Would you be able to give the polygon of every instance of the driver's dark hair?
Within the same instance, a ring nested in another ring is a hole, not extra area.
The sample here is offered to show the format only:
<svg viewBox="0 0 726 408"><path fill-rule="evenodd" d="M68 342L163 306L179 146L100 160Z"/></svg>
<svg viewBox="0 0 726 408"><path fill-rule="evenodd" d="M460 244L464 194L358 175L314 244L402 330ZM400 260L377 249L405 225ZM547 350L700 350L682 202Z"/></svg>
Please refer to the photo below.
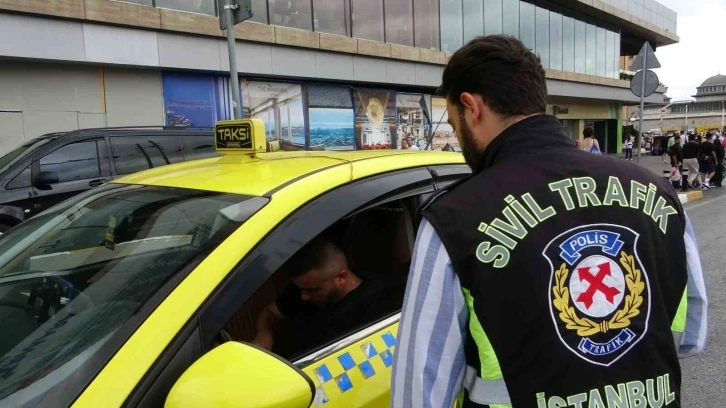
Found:
<svg viewBox="0 0 726 408"><path fill-rule="evenodd" d="M301 249L286 262L285 267L285 272L289 278L296 278L301 276L314 269L319 270L327 269L331 262L334 262L341 257L345 263L345 256L341 249L325 236L321 235L312 240Z"/></svg>
<svg viewBox="0 0 726 408"><path fill-rule="evenodd" d="M520 41L512 36L501 35L479 36L470 41L452 55L443 72L442 83L437 92L462 109L460 95L464 92L480 95L484 102L496 113L505 118L516 115L528 115L546 112L547 102L547 90L545 72L539 57L531 51Z"/></svg>

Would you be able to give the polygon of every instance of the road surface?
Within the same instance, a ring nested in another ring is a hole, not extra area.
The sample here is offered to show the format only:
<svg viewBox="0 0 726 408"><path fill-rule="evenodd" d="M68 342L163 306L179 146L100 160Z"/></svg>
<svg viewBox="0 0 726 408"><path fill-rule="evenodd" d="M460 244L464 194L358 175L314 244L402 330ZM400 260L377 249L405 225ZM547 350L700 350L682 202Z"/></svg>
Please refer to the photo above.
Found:
<svg viewBox="0 0 726 408"><path fill-rule="evenodd" d="M698 357L682 360L682 408L726 408L726 190L725 186L723 189L714 189L704 192L704 199L685 204L684 208L694 227L700 252L709 303L708 315L709 333L706 351Z"/></svg>
<svg viewBox="0 0 726 408"><path fill-rule="evenodd" d="M684 208L694 227L700 252L709 303L708 316L709 330L707 347L704 353L696 357L682 360L682 408L726 408L726 187L721 189L715 188L704 192L704 199L685 204ZM671 167L667 164L663 164L660 156L641 155L639 164L660 175Z"/></svg>

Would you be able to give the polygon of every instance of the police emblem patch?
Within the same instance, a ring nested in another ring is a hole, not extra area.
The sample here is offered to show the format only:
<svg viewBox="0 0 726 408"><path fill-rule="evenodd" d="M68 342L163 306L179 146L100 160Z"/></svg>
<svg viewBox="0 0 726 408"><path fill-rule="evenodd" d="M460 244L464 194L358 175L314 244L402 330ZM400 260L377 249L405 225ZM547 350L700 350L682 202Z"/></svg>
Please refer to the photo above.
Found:
<svg viewBox="0 0 726 408"><path fill-rule="evenodd" d="M608 224L594 224L575 228L557 236L545 248L543 254L552 267L549 291L550 309L553 321L559 337L566 347L582 359L597 365L609 366L629 351L646 334L650 309L650 293L647 275L636 253L636 245L640 235L626 227Z"/></svg>

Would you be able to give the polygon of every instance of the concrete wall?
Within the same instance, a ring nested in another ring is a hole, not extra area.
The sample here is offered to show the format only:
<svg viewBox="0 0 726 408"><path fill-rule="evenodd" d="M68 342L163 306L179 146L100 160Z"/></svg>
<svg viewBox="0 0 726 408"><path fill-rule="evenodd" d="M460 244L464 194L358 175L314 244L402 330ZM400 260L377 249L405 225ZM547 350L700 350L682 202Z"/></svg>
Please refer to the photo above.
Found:
<svg viewBox="0 0 726 408"><path fill-rule="evenodd" d="M4 154L26 141L46 133L94 127L144 125L163 125L164 121L161 82L161 72L157 70L110 68L92 66L13 61L3 61L0 65L0 155Z"/></svg>
<svg viewBox="0 0 726 408"><path fill-rule="evenodd" d="M161 72L140 70L108 68L104 70L108 126L163 125L164 121L161 76Z"/></svg>
<svg viewBox="0 0 726 408"><path fill-rule="evenodd" d="M48 132L72 130L82 127L105 126L105 112L102 83L102 70L98 67L3 61L0 65L0 154L7 152L23 142Z"/></svg>

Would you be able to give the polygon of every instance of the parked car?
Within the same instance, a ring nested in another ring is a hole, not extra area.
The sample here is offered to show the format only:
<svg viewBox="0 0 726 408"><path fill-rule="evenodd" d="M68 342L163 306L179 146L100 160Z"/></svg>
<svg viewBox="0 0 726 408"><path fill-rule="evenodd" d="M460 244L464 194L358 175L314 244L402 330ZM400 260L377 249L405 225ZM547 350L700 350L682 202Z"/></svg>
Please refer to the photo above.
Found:
<svg viewBox="0 0 726 408"><path fill-rule="evenodd" d="M47 134L31 140L0 158L0 234L20 222L64 200L91 188L105 184L118 177L139 171L180 162L216 156L212 129L161 127L97 128Z"/></svg>

